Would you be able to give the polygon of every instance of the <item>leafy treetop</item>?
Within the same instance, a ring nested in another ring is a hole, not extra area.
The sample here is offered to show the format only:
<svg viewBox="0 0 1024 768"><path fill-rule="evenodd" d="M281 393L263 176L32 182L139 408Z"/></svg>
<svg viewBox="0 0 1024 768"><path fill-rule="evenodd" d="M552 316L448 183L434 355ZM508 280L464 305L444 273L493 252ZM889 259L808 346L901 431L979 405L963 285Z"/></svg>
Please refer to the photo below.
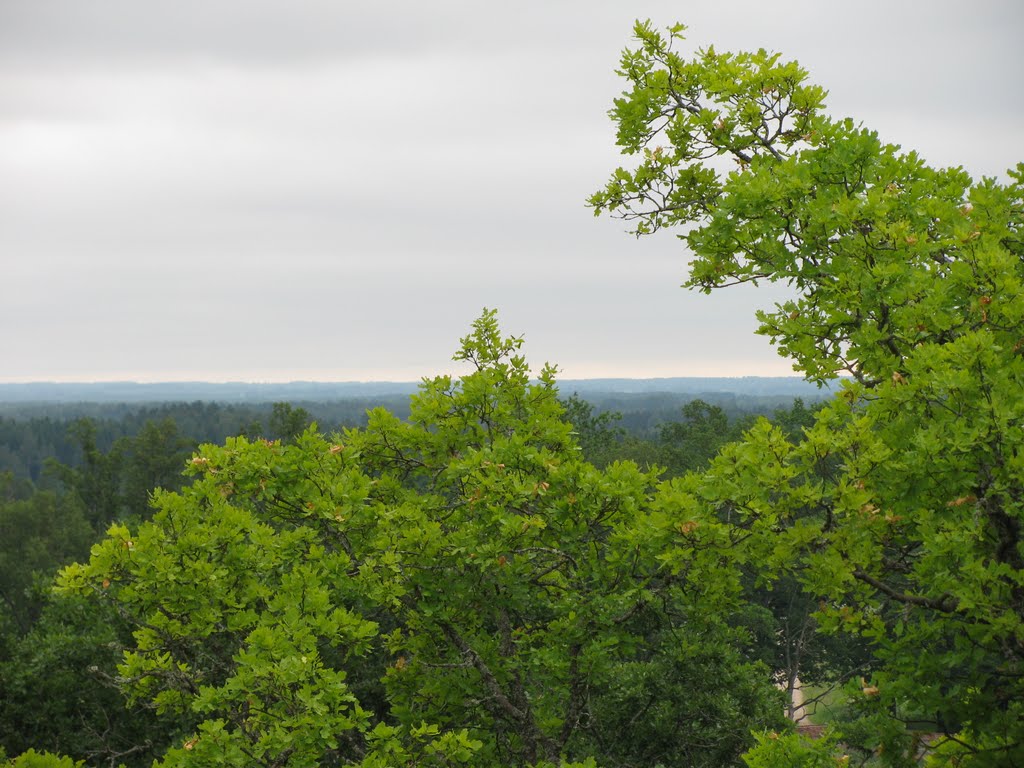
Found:
<svg viewBox="0 0 1024 768"><path fill-rule="evenodd" d="M560 405L550 365L533 381L518 338L501 336L494 311L484 311L455 357L473 364L469 375L424 380L405 422L380 408L370 413L367 427L327 437L310 428L292 442L229 440L224 447L206 446L189 463L196 482L179 494L157 493L154 519L133 529L115 524L87 563L64 570L63 589L111 602L136 628L119 671L130 696L191 725L160 763L165 766L448 765L663 764L670 767L733 764L750 741L749 728L778 725L782 711L767 668L742 657L750 635L731 618L744 604L727 528L713 518L695 519L693 499L631 464L614 463L600 471L582 459Z"/></svg>
<svg viewBox="0 0 1024 768"><path fill-rule="evenodd" d="M610 211L633 222L639 235L672 225L689 227L683 238L694 255L687 285L703 290L762 279L790 283L800 297L758 314L761 329L805 374L820 381L845 372L870 385L907 371L907 359L920 345L947 343L982 329L1010 347L1017 345L1024 304L1021 281L1022 164L1009 172L1012 183L1003 187L990 178L974 184L963 169L932 169L914 152L905 153L849 119L835 120L824 114L825 90L807 82L807 71L768 52L722 54L709 47L688 60L675 50L685 27L676 26L663 35L646 22L636 24L637 48L624 52L620 73L631 85L611 110L623 153L640 156L634 169L618 168L604 189L589 198L596 213ZM732 171L717 160L732 159Z"/></svg>
<svg viewBox="0 0 1024 768"><path fill-rule="evenodd" d="M863 687L876 741L889 734L881 761L892 766L912 763L917 749L899 720L917 720L948 737L933 757L939 765L1014 766L1024 760L1024 320L1024 164L1008 171L1008 184L987 178L975 183L961 168L936 169L849 119L835 120L824 112L825 91L808 83L805 70L770 53L720 53L709 47L689 59L676 52L684 27L658 32L648 23L637 24L635 48L624 52L620 73L629 84L611 112L624 153L639 157L633 168L616 170L605 187L589 199L596 213L611 212L632 222L638 235L678 225L693 256L687 286L705 291L742 282L781 281L794 287L797 297L757 314L762 332L811 379L821 381L850 374L840 396L821 411L798 445L763 421L685 485L707 509L725 515L746 533L765 581L793 573L820 602L818 620L824 628L865 637L874 646L874 682Z"/></svg>

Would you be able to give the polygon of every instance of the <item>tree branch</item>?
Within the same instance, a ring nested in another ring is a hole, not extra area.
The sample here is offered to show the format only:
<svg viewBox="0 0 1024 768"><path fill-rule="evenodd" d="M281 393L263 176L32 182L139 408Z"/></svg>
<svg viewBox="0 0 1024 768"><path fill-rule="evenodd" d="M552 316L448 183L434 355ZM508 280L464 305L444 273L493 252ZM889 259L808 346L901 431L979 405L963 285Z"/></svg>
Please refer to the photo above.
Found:
<svg viewBox="0 0 1024 768"><path fill-rule="evenodd" d="M955 612L959 604L957 599L948 593L939 598L931 598L903 593L860 569L855 569L853 573L854 577L901 603L920 606L947 613Z"/></svg>

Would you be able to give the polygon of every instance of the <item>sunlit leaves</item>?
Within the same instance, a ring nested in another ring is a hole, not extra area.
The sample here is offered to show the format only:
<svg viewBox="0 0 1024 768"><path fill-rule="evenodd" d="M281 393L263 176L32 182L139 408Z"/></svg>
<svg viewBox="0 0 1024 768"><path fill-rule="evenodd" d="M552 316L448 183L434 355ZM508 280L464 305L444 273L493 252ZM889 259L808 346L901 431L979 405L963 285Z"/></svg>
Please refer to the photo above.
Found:
<svg viewBox="0 0 1024 768"><path fill-rule="evenodd" d="M119 679L132 698L186 718L194 727L165 758L164 765L246 764L309 765L327 762L357 765L556 765L567 759L635 760L652 756L666 765L717 765L742 751L750 724L774 723L780 716L766 667L738 661L747 636L727 618L743 601L731 532L682 485L663 485L631 463L613 462L601 471L583 461L559 402L552 366L534 376L520 352L521 339L501 335L494 312L485 311L455 356L474 369L458 380L445 376L423 381L406 422L381 409L370 413L366 428L325 437L312 428L288 442L237 439L203 449L187 466L196 482L180 494L157 494L154 519L135 529L114 525L87 564L66 569L62 587L108 599L135 624L135 646L125 654ZM659 740L631 733L619 703L661 697L658 723L675 723ZM696 710L718 712L713 728L701 719L682 727Z"/></svg>
<svg viewBox="0 0 1024 768"><path fill-rule="evenodd" d="M914 152L903 152L849 119L832 119L822 111L823 91L805 83L806 73L763 52L724 54L708 49L686 59L674 50L682 30L663 35L642 23L619 71L629 86L612 111L624 152L640 158L633 170L617 169L608 185L589 200L597 213L609 211L631 221L639 234L678 224L693 256L687 285L706 291L742 282L780 281L794 288L795 298L757 313L761 332L812 381L851 377L797 445L763 423L754 427L742 443L727 447L704 474L686 479L688 491L723 522L764 581L792 572L820 602L818 621L824 629L856 634L872 642L875 667L868 718L876 735L848 728L889 766L913 760L917 747L892 717L921 720L955 738L935 756L940 764L1011 765L1019 761L1024 638L1024 489L1021 470L1024 451L1024 272L1020 232L1024 223L1021 165L1009 172L1011 184L973 180L961 169L932 169ZM788 738L765 741L748 757L752 765L818 763L826 754ZM717 158L724 155L736 161L729 170Z"/></svg>

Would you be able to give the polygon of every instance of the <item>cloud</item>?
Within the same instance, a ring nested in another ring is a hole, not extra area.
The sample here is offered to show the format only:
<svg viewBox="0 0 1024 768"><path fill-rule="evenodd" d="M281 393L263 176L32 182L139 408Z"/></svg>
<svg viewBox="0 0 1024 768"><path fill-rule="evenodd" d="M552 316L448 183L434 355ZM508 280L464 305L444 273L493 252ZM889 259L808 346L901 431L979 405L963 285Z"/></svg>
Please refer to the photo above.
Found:
<svg viewBox="0 0 1024 768"><path fill-rule="evenodd" d="M997 173L1016 160L1022 106L1012 97L1024 54L1015 39L1022 13L1011 3L909 3L733 2L692 4L569 0L498 5L460 0L376 4L343 2L28 0L0 4L0 301L0 352L8 377L111 377L115 371L265 371L331 370L358 379L363 372L445 364L455 342L483 306L498 306L515 331L526 333L544 357L592 374L641 375L649 371L778 371L779 362L764 340L751 336L753 305L770 305L772 293L725 292L709 299L680 292L687 255L670 233L637 243L614 221L593 219L582 202L620 161L606 111L621 86L613 71L637 14L666 24L683 12L696 45L773 48L801 61L831 91L830 104L939 164L966 163L974 172Z"/></svg>

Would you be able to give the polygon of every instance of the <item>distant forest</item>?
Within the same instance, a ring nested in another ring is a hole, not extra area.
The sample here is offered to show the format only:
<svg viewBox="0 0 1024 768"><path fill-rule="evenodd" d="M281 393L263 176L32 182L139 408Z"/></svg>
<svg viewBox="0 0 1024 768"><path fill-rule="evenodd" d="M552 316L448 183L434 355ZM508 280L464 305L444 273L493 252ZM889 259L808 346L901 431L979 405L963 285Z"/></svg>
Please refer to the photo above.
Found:
<svg viewBox="0 0 1024 768"><path fill-rule="evenodd" d="M42 382L20 383L0 383L0 412L17 404L66 403L158 403L203 401L224 403L327 402L364 398L374 399L414 393L420 382L297 382L288 383L206 382L173 382L151 383L123 382L73 383ZM709 394L759 395L800 397L812 399L821 395L821 389L798 376L778 377L685 377L638 379L613 378L593 379L561 379L558 386L564 393L578 392L585 395L619 393L675 393L706 399Z"/></svg>
<svg viewBox="0 0 1024 768"><path fill-rule="evenodd" d="M202 443L222 443L227 437L241 435L280 438L314 421L324 433L366 425L368 410L382 406L401 418L408 417L409 395L418 385L411 383L328 384L302 383L275 385L241 384L10 384L0 385L0 471L48 487L45 471L48 461L78 468L86 459L81 421L86 421L93 449L106 454L118 446L121 453L140 436L149 436L150 450L155 448L153 435L160 434L186 456ZM757 415L769 415L792 406L795 399L809 403L822 400L831 394L799 379L750 377L735 379L570 380L560 383L565 398L578 395L594 415L606 414L617 429L617 440L657 441L665 426L683 418L683 408L694 400L717 407L729 422L742 425ZM276 401L259 399L268 395L307 394L329 395L340 392L360 393L320 400L296 398ZM146 401L135 397L220 395L224 400ZM126 397L122 402L108 399L118 395Z"/></svg>
<svg viewBox="0 0 1024 768"><path fill-rule="evenodd" d="M246 436L254 445L296 447L312 437L302 434L313 421L325 434L349 427L366 427L369 409L385 408L403 421L410 417L409 394L381 393L328 401L272 402L25 402L0 404L0 686L10 695L0 698L0 757L35 747L142 768L176 738L183 725L136 704L127 708L114 686L121 649L130 641L130 627L107 606L94 606L76 598L56 597L51 587L58 568L82 559L113 525L138 525L152 516L155 488L181 492L193 482L183 471L201 443L223 444L231 436ZM669 478L704 466L726 442L737 439L763 413L792 436L811 424L816 406L783 391L693 393L657 391L602 391L590 388L585 399L573 391L562 396L563 419L571 424L582 458L602 468L628 458Z"/></svg>

